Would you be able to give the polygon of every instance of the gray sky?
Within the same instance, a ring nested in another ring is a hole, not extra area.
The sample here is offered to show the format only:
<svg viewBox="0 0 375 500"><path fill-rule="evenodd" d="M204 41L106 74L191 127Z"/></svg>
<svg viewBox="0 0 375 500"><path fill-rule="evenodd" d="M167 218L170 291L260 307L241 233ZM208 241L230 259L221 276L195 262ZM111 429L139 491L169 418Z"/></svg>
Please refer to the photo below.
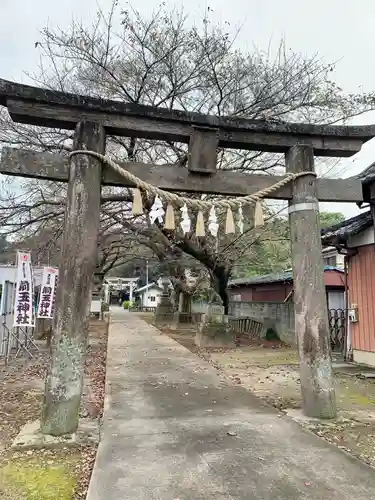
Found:
<svg viewBox="0 0 375 500"><path fill-rule="evenodd" d="M368 91L375 90L375 72L374 68L375 42L373 23L375 12L375 3L370 0L315 0L311 2L296 0L213 0L209 3L198 0L191 0L184 2L165 2L169 5L185 6L185 10L193 21L201 18L207 5L212 8L214 21L229 22L229 31L242 27L237 44L242 48L250 48L254 45L261 49L267 49L269 45L277 46L281 38L285 39L288 46L293 50L309 55L318 54L327 62L339 62L333 77L338 85L347 92ZM46 25L63 28L69 25L72 18L88 19L94 17L99 3L104 9L111 4L111 0L20 0L0 0L0 78L28 83L28 79L24 72L33 72L38 64L38 52L33 45L38 39L38 31ZM361 152L354 157L342 161L334 172L346 176L354 175L362 170L375 160L375 139L365 146ZM343 211L348 216L356 214L357 210L354 205L324 204L324 209ZM148 12L158 6L160 2L153 0L135 0L134 5L141 11ZM375 123L375 112L359 118L353 123L360 124ZM120 0L125 10L127 3Z"/></svg>

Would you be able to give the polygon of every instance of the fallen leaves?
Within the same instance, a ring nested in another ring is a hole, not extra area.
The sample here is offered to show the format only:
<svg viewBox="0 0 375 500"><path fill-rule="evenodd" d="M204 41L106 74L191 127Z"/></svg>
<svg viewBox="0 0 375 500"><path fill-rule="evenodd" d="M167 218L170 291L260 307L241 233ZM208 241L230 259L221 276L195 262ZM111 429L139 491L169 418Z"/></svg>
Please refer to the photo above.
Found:
<svg viewBox="0 0 375 500"><path fill-rule="evenodd" d="M73 500L84 499L86 498L87 493L91 476L95 461L97 448L95 447L85 447L80 450L80 458L75 467L75 474L78 479Z"/></svg>
<svg viewBox="0 0 375 500"><path fill-rule="evenodd" d="M169 336L208 363L217 370L223 384L231 383L235 387L243 387L251 391L263 400L279 410L277 418L283 418L287 409L297 409L301 407L301 385L298 368L298 356L296 351L282 344L263 341L257 345L255 343L238 350L218 348L205 349L197 347L194 342L194 334L182 334L177 331L170 331L161 327L163 333ZM348 419L334 424L315 425L301 424L325 440L343 451L355 456L375 468L375 413L374 409L375 395L375 385L372 378L359 379L355 376L355 383L345 371L342 375L336 373L336 390L338 397L338 406L341 411L348 412ZM312 487L313 483L308 480L302 483L306 487ZM206 371L206 367L202 366L199 370ZM206 412L214 412L210 407Z"/></svg>
<svg viewBox="0 0 375 500"><path fill-rule="evenodd" d="M103 414L105 387L106 361L107 343L107 336L98 343L89 346L85 366L86 398L84 398L84 408L90 418L101 418ZM90 447L82 447L80 460L76 463L75 473L78 479L74 500L82 500L86 498L88 488L96 456L97 447L92 446Z"/></svg>
<svg viewBox="0 0 375 500"><path fill-rule="evenodd" d="M69 464L76 484L72 500L81 500L85 499L96 455L96 446L88 446L72 449L65 448L57 450L29 450L22 452L13 452L8 448L14 438L25 423L40 418L45 376L50 358L48 350L41 343L40 352L33 353L34 359L29 359L24 356L11 360L10 364L6 367L0 362L0 470L8 464L26 461L52 471L57 467ZM85 385L80 415L94 419L101 418L103 412L105 381L107 338L106 329L92 332L90 324L90 341L88 346L84 377ZM0 499L2 485L0 480ZM11 498L7 493L6 498ZM19 496L13 497L18 500Z"/></svg>
<svg viewBox="0 0 375 500"><path fill-rule="evenodd" d="M229 430L231 431L227 431L227 435L230 436L234 437L237 436L237 432L233 430Z"/></svg>
<svg viewBox="0 0 375 500"><path fill-rule="evenodd" d="M89 346L85 366L85 375L88 380L89 389L88 400L84 403L89 417L94 418L102 417L105 387L106 361L106 341L93 346Z"/></svg>

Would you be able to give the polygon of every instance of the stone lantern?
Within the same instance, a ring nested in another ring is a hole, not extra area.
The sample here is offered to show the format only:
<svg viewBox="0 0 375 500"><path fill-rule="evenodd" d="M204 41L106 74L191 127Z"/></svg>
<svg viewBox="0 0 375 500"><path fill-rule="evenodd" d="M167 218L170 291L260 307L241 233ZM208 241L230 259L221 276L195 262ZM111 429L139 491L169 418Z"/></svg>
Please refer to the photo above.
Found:
<svg viewBox="0 0 375 500"><path fill-rule="evenodd" d="M167 277L163 276L161 279L161 283L163 291L160 297L160 300L156 308L155 315L155 324L169 324L173 323L174 317L174 307L171 300L170 293L169 289L170 281Z"/></svg>

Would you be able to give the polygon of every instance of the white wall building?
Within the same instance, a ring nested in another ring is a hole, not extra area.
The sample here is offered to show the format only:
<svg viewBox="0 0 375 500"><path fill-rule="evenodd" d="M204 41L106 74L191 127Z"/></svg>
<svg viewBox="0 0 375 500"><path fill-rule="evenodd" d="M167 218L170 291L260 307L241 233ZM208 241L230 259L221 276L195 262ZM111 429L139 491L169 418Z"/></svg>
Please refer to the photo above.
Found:
<svg viewBox="0 0 375 500"><path fill-rule="evenodd" d="M142 308L151 307L156 307L158 304L163 291L163 288L159 286L155 283L151 283L138 289L134 292L139 296L141 305Z"/></svg>
<svg viewBox="0 0 375 500"><path fill-rule="evenodd" d="M0 284L2 284L6 281L15 282L16 280L17 267L13 265L0 264ZM40 286L41 284L43 272L43 267L34 267L33 265L32 270L33 270L34 284L36 286Z"/></svg>

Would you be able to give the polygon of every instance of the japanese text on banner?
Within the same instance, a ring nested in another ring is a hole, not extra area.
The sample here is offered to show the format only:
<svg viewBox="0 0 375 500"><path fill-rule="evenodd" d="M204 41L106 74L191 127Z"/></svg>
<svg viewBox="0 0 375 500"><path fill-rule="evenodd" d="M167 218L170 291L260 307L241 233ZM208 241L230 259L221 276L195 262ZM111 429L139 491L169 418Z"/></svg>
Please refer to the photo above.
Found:
<svg viewBox="0 0 375 500"><path fill-rule="evenodd" d="M21 252L17 251L17 264L16 285L14 311L14 327L35 327L35 318L33 306L33 301L34 291L32 270L31 263L31 255L27 252Z"/></svg>
<svg viewBox="0 0 375 500"><path fill-rule="evenodd" d="M51 319L53 318L56 289L58 277L58 269L49 267L45 267L43 270L43 274L40 293L37 315L38 318Z"/></svg>

